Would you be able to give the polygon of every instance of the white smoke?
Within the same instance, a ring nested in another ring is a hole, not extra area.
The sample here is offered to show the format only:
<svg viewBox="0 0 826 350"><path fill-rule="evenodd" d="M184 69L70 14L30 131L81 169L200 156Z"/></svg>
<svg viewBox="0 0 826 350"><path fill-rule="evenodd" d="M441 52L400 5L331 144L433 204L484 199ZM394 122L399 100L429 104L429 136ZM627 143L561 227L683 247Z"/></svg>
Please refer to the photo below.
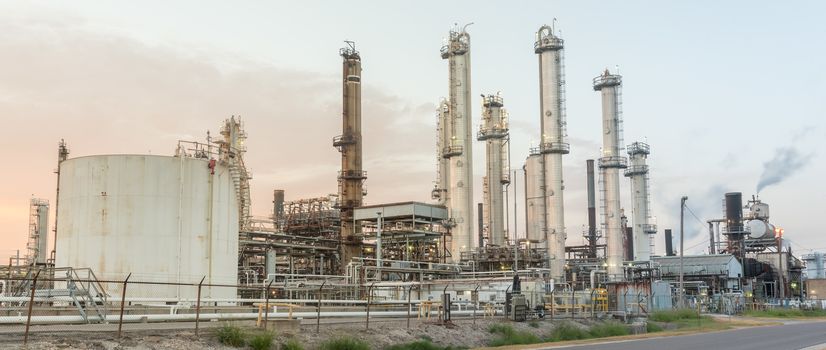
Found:
<svg viewBox="0 0 826 350"><path fill-rule="evenodd" d="M780 183L788 177L792 175L807 164L811 158L811 154L807 155L801 154L798 150L793 147L784 147L776 150L773 158L769 161L764 163L764 169L758 182L757 187L758 194L763 188Z"/></svg>

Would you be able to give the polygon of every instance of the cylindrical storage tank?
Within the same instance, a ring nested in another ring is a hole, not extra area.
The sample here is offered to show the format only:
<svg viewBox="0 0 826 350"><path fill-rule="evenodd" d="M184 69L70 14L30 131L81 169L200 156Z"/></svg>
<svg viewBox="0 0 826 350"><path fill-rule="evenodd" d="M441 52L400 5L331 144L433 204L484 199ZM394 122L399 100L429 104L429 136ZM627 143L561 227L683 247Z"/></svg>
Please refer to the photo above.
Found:
<svg viewBox="0 0 826 350"><path fill-rule="evenodd" d="M542 154L532 154L527 158L525 166L526 207L526 231L528 239L536 242L545 241L546 237L545 211L544 184L544 180L542 164L543 158Z"/></svg>
<svg viewBox="0 0 826 350"><path fill-rule="evenodd" d="M215 165L213 174L207 159L148 155L101 155L68 159L60 164L59 222L56 255L56 267L90 268L99 279L117 281L132 273L130 281L199 283L204 277L204 284L236 284L238 248L238 203L232 177L229 168L219 163ZM131 284L127 289L127 297L196 298L197 287L168 285ZM201 293L202 298L236 298L236 288L204 286ZM121 288L113 283L105 286L109 291Z"/></svg>
<svg viewBox="0 0 826 350"><path fill-rule="evenodd" d="M739 192L731 192L725 194L725 206L727 230L730 233L742 233L744 230L742 219L742 211L743 207L742 202L742 194Z"/></svg>

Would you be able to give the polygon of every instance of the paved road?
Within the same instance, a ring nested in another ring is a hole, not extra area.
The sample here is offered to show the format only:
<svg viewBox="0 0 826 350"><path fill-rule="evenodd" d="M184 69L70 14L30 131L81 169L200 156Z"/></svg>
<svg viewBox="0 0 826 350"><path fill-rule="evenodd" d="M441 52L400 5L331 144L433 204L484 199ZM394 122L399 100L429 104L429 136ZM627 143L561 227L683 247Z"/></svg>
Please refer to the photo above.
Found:
<svg viewBox="0 0 826 350"><path fill-rule="evenodd" d="M574 350L578 349L601 350L658 350L662 349L673 350L711 350L715 349L738 350L785 349L794 350L807 348L820 349L826 349L826 322L801 322L775 326L755 327L736 330L679 336L585 345L579 346L553 347L544 347L535 349L559 349Z"/></svg>

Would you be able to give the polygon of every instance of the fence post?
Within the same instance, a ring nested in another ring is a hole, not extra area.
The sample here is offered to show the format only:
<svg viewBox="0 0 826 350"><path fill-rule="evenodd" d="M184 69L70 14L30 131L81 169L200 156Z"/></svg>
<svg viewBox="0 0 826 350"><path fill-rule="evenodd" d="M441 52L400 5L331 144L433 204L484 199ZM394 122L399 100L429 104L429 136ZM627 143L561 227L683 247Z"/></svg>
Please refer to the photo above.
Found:
<svg viewBox="0 0 826 350"><path fill-rule="evenodd" d="M42 269L38 269L33 279L32 285L30 293L30 299L28 307L28 311L24 339L24 345L27 344L29 332L33 306L34 297L35 293L36 285L38 277Z"/></svg>
<svg viewBox="0 0 826 350"><path fill-rule="evenodd" d="M410 326L410 315L412 307L411 300L411 292L412 294L413 285L411 284L408 289L407 293L408 297L408 301L407 320L407 327L409 330Z"/></svg>
<svg viewBox="0 0 826 350"><path fill-rule="evenodd" d="M590 294L591 298L591 318L594 319L595 317L595 303L594 294L596 291L596 290L592 285L592 290Z"/></svg>
<svg viewBox="0 0 826 350"><path fill-rule="evenodd" d="M122 291L120 310L119 322L118 327L118 335L119 339L121 337L123 318L124 312L125 300L127 285L128 281L131 276L131 273L129 273L126 278L123 282Z"/></svg>
<svg viewBox="0 0 826 350"><path fill-rule="evenodd" d="M327 281L326 278L319 289L318 301L317 308L317 322L316 333L318 334L320 331L320 316L321 308L322 296L322 292L323 288Z"/></svg>
<svg viewBox="0 0 826 350"><path fill-rule="evenodd" d="M200 310L201 302L201 292L203 281L204 281L206 276L204 276L198 285L197 296L196 309L195 332L197 336L199 332L199 330Z"/></svg>
<svg viewBox="0 0 826 350"><path fill-rule="evenodd" d="M574 285L572 282L571 287L571 309L570 307L571 315L571 319L573 320L575 316L575 309L576 303L575 296Z"/></svg>
<svg viewBox="0 0 826 350"><path fill-rule="evenodd" d="M553 289L551 293L552 297L551 299L552 303L551 312L551 318L552 322L554 320L555 312L555 305L556 307L555 300L555 288Z"/></svg>
<svg viewBox="0 0 826 350"><path fill-rule="evenodd" d="M266 288L265 297L264 321L264 330L268 329L268 318L269 308L270 290L271 286L274 281L274 279L269 282L269 283Z"/></svg>
<svg viewBox="0 0 826 350"><path fill-rule="evenodd" d="M370 306L372 295L372 289L374 285L377 282L373 282L368 289L367 303L366 310L366 329L369 329L369 320Z"/></svg>
<svg viewBox="0 0 826 350"><path fill-rule="evenodd" d="M477 310L479 303L480 305L479 300L478 289L479 289L481 285L479 284L478 283L476 287L474 290L474 294L476 297L476 302L474 306L473 313L473 324L475 327L476 323L476 308Z"/></svg>

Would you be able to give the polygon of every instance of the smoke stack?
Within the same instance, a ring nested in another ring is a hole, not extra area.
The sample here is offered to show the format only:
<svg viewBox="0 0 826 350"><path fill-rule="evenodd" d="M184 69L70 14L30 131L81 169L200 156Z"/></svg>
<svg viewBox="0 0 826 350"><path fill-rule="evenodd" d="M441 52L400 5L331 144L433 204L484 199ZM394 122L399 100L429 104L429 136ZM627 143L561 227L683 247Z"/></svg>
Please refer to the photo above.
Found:
<svg viewBox="0 0 826 350"><path fill-rule="evenodd" d="M673 250L673 241L672 230L670 229L666 229L664 230L665 234L665 242L666 256L675 256L675 254Z"/></svg>
<svg viewBox="0 0 826 350"><path fill-rule="evenodd" d="M285 193L284 190L276 189L273 193L273 221L276 227L279 228L279 225L283 222L284 218L284 197Z"/></svg>
<svg viewBox="0 0 826 350"><path fill-rule="evenodd" d="M589 258L597 258L596 246L597 244L596 229L596 216L595 209L596 211L595 201L596 203L595 186L594 161L593 159L586 160L587 178L587 189L588 211L588 232L589 254Z"/></svg>
<svg viewBox="0 0 826 350"><path fill-rule="evenodd" d="M625 227L625 261L634 261L634 244L633 227Z"/></svg>
<svg viewBox="0 0 826 350"><path fill-rule="evenodd" d="M340 54L343 59L343 71L342 76L343 94L342 135L334 138L333 144L341 153L341 170L338 177L339 187L339 204L341 224L342 254L340 267L344 269L353 257L361 255L361 243L356 234L360 231L353 222L353 209L363 205L363 183L366 178L366 174L362 168L361 102L361 64L360 55L353 42L347 42L347 47L341 49Z"/></svg>

